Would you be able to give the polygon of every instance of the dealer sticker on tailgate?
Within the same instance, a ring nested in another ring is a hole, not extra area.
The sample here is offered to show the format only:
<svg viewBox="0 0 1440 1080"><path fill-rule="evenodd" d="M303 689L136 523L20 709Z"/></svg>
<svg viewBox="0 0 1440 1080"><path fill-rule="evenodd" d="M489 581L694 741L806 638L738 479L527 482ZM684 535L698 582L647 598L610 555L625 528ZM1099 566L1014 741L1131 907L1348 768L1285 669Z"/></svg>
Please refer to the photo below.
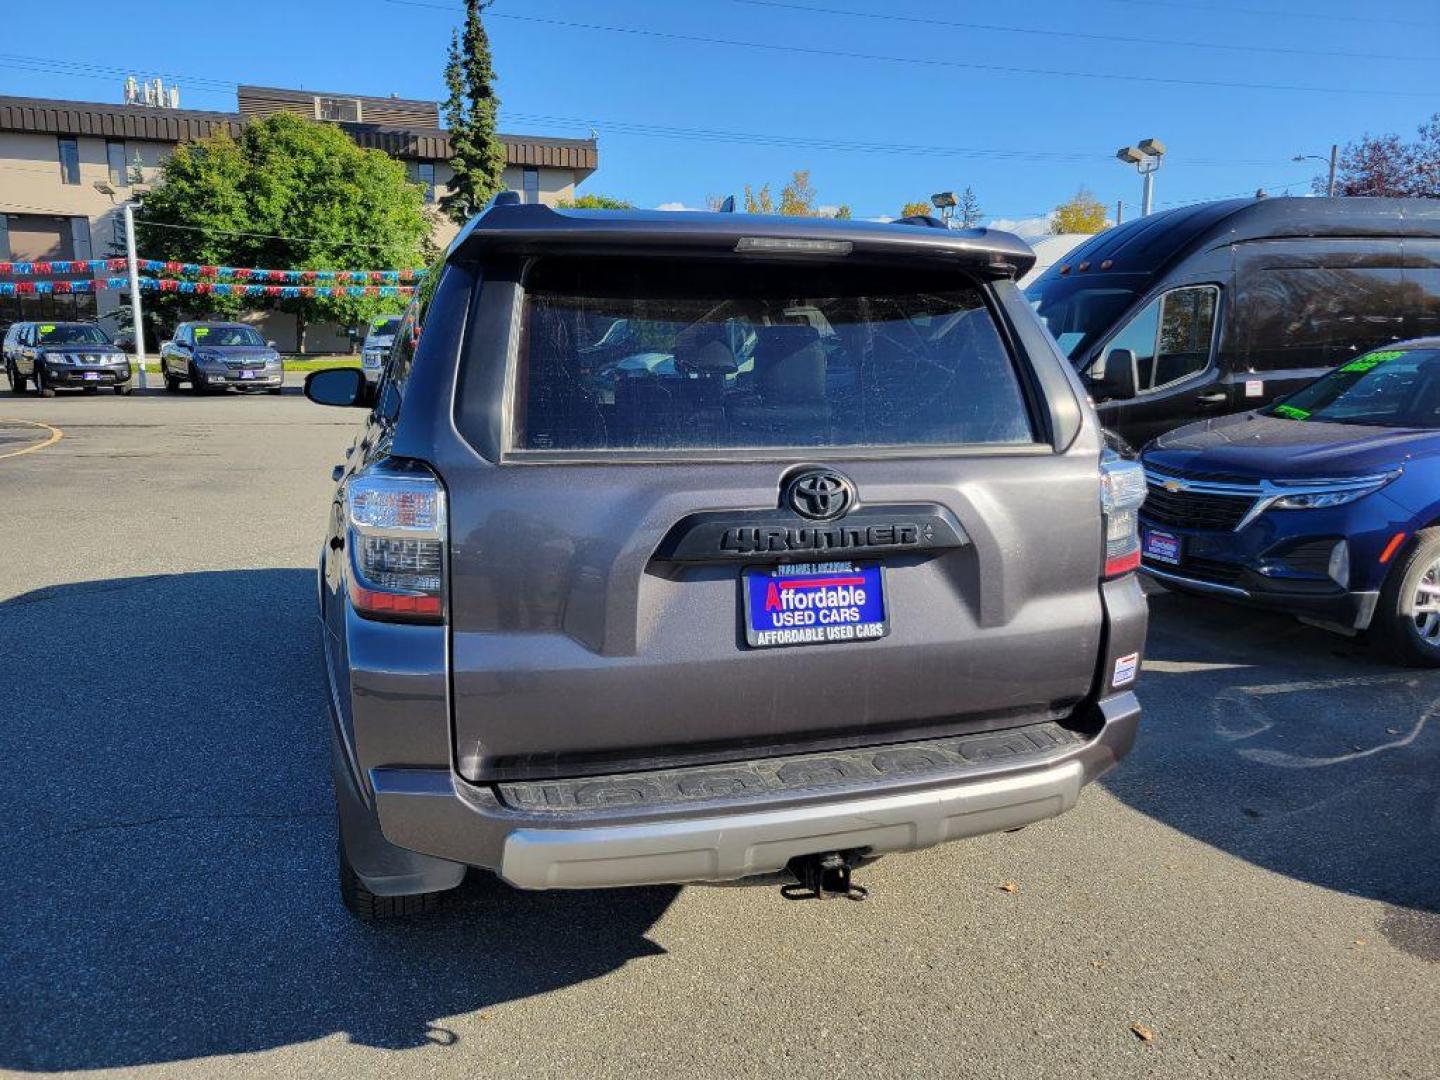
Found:
<svg viewBox="0 0 1440 1080"><path fill-rule="evenodd" d="M884 637L888 632L888 620L883 589L883 571L878 563L824 562L745 568L743 575L747 642L753 647L766 647L858 641Z"/></svg>

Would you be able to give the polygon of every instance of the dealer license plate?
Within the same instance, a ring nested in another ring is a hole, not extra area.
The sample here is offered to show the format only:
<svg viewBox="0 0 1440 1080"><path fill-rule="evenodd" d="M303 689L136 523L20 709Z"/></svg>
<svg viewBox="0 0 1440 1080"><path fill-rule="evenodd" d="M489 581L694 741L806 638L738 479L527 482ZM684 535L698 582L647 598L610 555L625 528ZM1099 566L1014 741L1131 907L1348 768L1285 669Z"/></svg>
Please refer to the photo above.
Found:
<svg viewBox="0 0 1440 1080"><path fill-rule="evenodd" d="M97 380L101 377L99 372L83 372L82 375L83 379L88 381Z"/></svg>
<svg viewBox="0 0 1440 1080"><path fill-rule="evenodd" d="M1144 534L1142 552L1145 558L1173 565L1181 565L1181 538L1169 533L1147 529Z"/></svg>
<svg viewBox="0 0 1440 1080"><path fill-rule="evenodd" d="M889 629L882 568L878 563L824 562L746 568L742 573L747 643L756 648L861 641L884 637Z"/></svg>

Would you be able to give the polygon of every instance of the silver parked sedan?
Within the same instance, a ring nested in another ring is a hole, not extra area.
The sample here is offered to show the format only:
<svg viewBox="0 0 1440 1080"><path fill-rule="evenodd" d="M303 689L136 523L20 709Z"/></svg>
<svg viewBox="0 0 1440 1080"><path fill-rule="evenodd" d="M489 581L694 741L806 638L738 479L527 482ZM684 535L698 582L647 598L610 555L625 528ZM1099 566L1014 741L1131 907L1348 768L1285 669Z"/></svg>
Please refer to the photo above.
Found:
<svg viewBox="0 0 1440 1080"><path fill-rule="evenodd" d="M221 391L233 387L243 391L264 389L273 394L281 393L284 378L282 361L272 342L265 341L254 328L240 323L193 322L179 324L171 340L161 345L161 372L167 391L178 391L182 382L189 382L193 391L200 394Z"/></svg>

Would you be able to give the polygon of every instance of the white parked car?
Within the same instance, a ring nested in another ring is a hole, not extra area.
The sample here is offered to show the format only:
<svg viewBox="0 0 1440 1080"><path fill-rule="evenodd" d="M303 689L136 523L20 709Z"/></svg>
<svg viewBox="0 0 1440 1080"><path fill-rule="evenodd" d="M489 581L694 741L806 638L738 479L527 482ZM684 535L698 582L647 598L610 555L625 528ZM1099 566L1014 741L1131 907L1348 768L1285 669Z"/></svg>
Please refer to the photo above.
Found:
<svg viewBox="0 0 1440 1080"><path fill-rule="evenodd" d="M395 334L401 320L399 315L377 317L372 320L362 347L362 368L368 390L373 391L377 385L386 360L394 341Z"/></svg>

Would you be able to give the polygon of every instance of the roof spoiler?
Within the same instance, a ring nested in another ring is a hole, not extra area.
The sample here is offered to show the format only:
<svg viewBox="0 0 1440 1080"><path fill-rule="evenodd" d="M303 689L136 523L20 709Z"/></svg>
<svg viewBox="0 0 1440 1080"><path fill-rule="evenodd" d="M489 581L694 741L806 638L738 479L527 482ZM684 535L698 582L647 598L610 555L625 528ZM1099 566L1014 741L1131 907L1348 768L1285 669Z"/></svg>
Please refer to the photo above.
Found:
<svg viewBox="0 0 1440 1080"><path fill-rule="evenodd" d="M537 254L565 250L581 252L662 251L674 254L751 256L784 251L790 257L843 257L861 260L899 261L918 266L962 267L992 279L1021 277L1036 259L1028 244L1013 235L992 230L954 230L938 219L923 215L890 223L727 213L672 213L645 211L556 211L542 204L524 204L516 192L500 192L482 212L471 219L451 243L447 256L481 257L485 251Z"/></svg>

